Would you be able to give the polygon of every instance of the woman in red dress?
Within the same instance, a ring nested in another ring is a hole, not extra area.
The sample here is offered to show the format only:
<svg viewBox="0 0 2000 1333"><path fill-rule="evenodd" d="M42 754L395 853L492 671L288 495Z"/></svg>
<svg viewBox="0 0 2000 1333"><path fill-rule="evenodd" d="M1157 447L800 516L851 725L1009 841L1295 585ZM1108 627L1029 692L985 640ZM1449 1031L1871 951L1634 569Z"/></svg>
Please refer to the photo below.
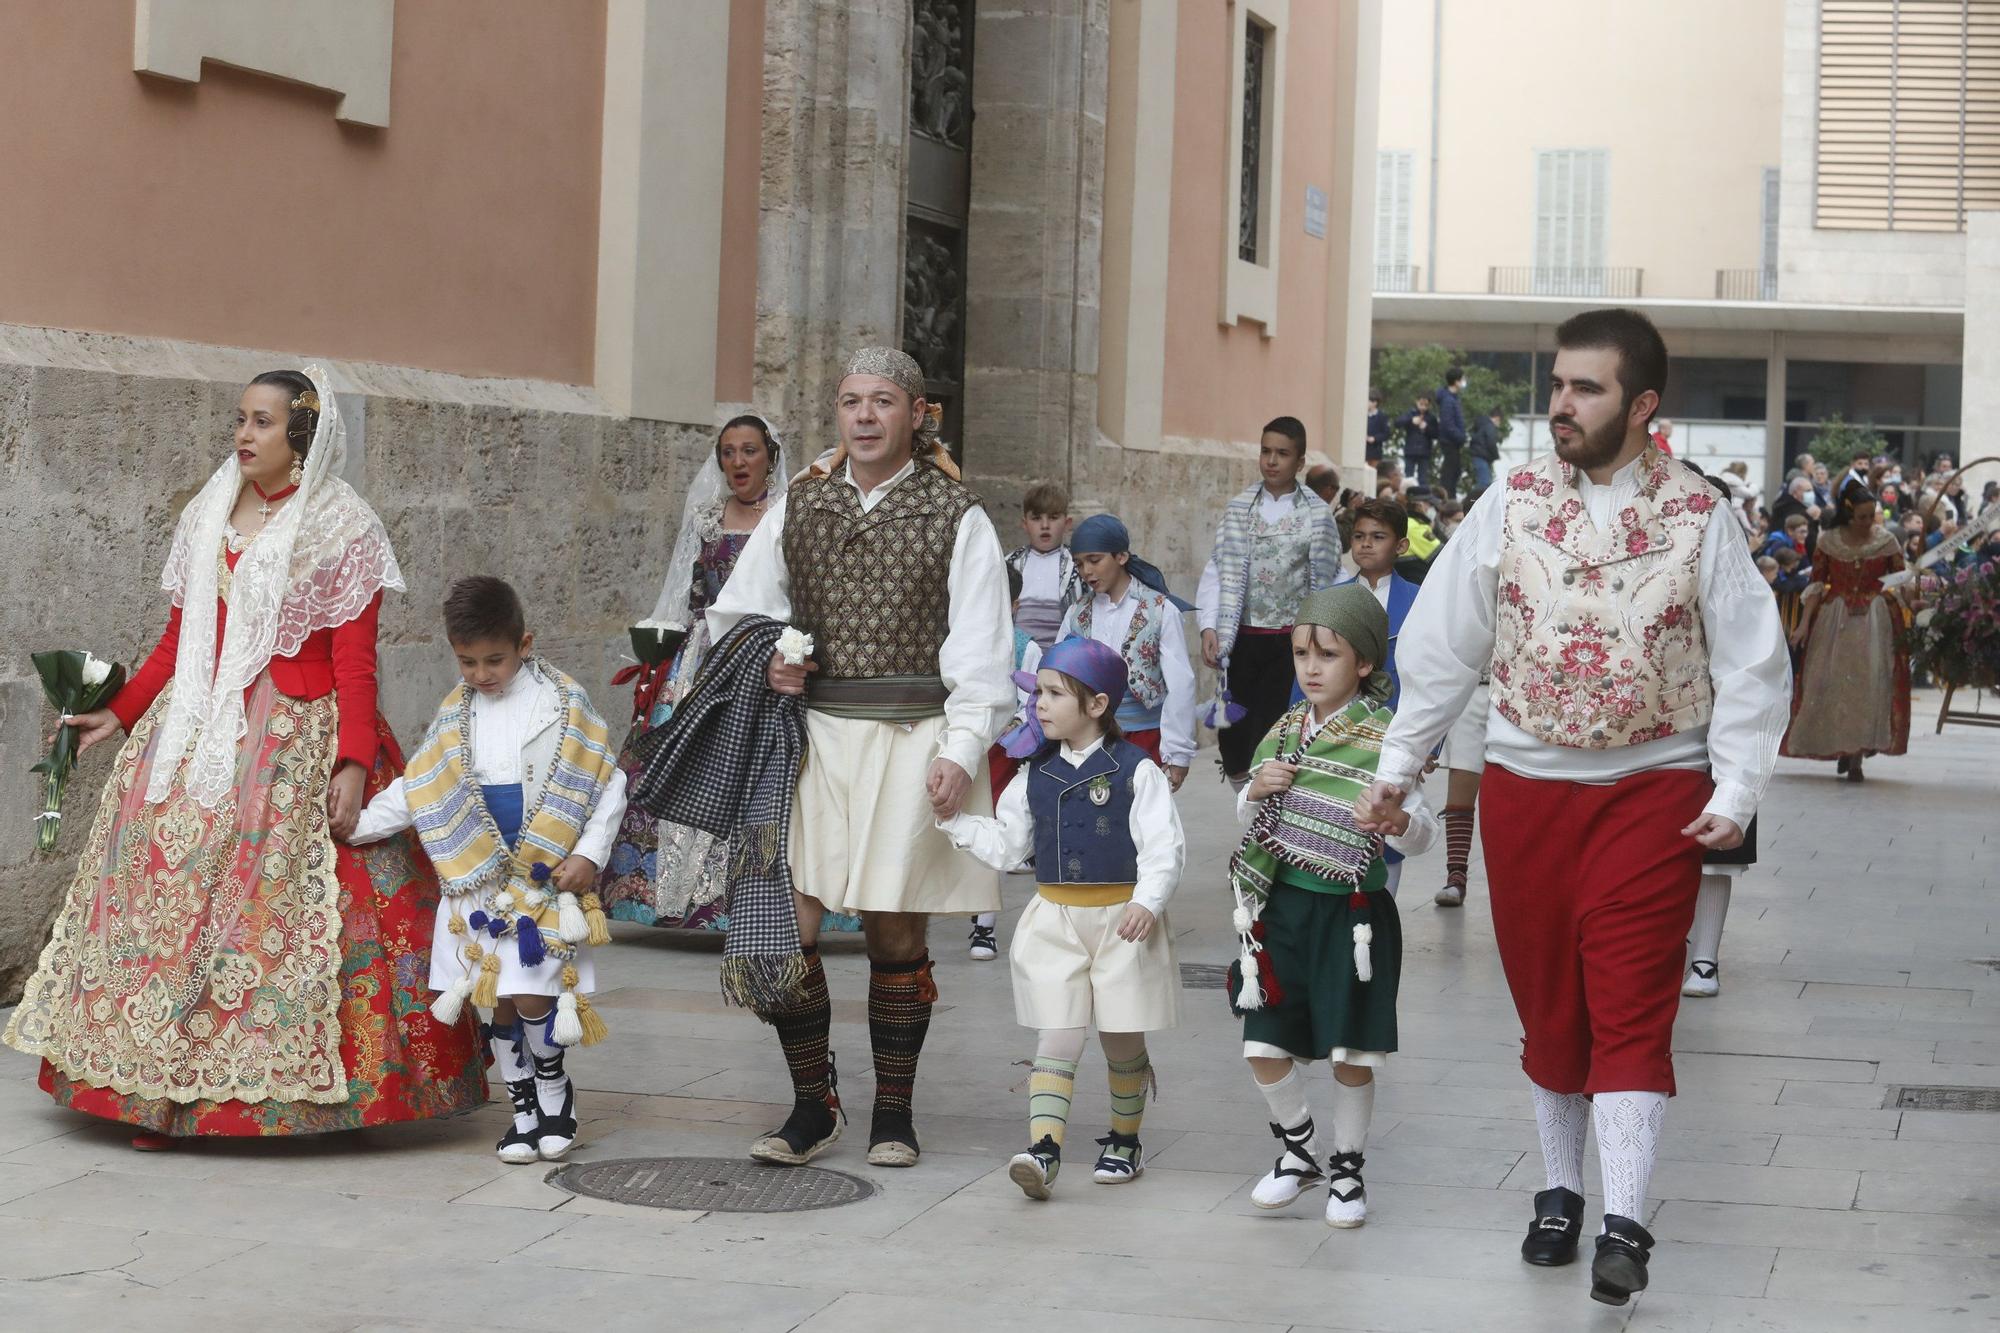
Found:
<svg viewBox="0 0 2000 1333"><path fill-rule="evenodd" d="M1878 754L1901 755L1907 751L1911 698L1910 660L1902 635L1904 606L1883 579L1907 566L1896 536L1877 525L1877 498L1857 479L1844 484L1834 514L1820 535L1813 564L1814 582L1805 590L1803 619L1790 636L1794 645L1804 644L1803 667L1797 674L1792 719L1780 753L1792 757L1838 761L1839 772L1852 782L1863 781L1863 758Z"/></svg>
<svg viewBox="0 0 2000 1333"><path fill-rule="evenodd" d="M137 1127L134 1147L159 1149L186 1135L301 1135L456 1114L485 1102L485 1078L472 1023L442 1026L428 1013L428 954L439 887L409 836L357 850L340 844L368 799L401 772L402 757L377 707L376 632L383 590L405 586L380 518L340 477L346 434L323 370L261 374L241 396L232 453L181 515L162 583L175 603L156 650L105 710L63 721L78 729L81 749L128 731L50 939L4 1039L43 1060L40 1084L60 1105Z"/></svg>

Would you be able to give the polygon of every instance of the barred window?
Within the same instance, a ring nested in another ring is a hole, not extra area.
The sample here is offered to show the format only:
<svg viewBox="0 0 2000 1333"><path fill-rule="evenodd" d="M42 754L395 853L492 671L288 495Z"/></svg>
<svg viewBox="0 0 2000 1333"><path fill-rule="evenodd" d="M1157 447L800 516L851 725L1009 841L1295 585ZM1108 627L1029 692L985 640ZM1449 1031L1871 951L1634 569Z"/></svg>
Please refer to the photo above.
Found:
<svg viewBox="0 0 2000 1333"><path fill-rule="evenodd" d="M1535 268L1539 274L1602 270L1606 261L1608 221L1608 151L1603 149L1570 149L1538 152L1535 235Z"/></svg>
<svg viewBox="0 0 2000 1333"><path fill-rule="evenodd" d="M2000 207L2000 0L1821 0L1815 226L1829 229L1963 232L1968 211Z"/></svg>

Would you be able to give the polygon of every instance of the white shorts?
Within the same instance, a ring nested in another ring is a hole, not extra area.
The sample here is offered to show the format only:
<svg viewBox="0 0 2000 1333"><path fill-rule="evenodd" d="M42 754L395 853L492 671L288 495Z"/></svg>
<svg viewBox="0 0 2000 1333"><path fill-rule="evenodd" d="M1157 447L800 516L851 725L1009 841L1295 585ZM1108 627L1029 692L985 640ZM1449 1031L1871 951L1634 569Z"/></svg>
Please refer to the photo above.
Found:
<svg viewBox="0 0 2000 1333"><path fill-rule="evenodd" d="M1439 768L1481 774L1485 765L1486 734L1490 705L1490 687L1484 682L1476 687L1463 712L1448 731L1440 753Z"/></svg>
<svg viewBox="0 0 2000 1333"><path fill-rule="evenodd" d="M1067 907L1036 894L1024 909L1009 947L1017 1022L1036 1030L1095 1027L1101 1032L1152 1032L1177 1026L1180 1014L1180 981L1169 921L1163 914L1146 940L1135 945L1115 933L1127 906Z"/></svg>
<svg viewBox="0 0 2000 1333"><path fill-rule="evenodd" d="M845 718L810 709L807 714L808 753L799 781L790 834L790 862L795 888L835 911L850 913L866 911L967 914L997 910L1001 904L998 874L956 848L935 824L924 784L945 721L940 717L907 724ZM990 815L993 807L987 765L978 763L963 807L967 814Z"/></svg>

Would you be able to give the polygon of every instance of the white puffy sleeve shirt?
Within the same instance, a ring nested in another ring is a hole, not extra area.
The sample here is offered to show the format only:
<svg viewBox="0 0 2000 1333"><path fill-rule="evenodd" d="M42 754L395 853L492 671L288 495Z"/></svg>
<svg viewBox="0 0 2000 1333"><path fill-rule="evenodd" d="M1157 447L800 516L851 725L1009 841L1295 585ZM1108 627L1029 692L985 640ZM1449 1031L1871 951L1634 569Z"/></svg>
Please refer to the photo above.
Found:
<svg viewBox="0 0 2000 1333"><path fill-rule="evenodd" d="M1606 784L1648 770L1670 768L1709 769L1717 786L1705 810L1746 828L1768 784L1789 718L1791 687L1789 656L1774 597L1757 570L1728 505L1711 510L1698 564L1699 606L1709 654L1713 704L1709 724L1638 745L1599 750L1551 745L1516 727L1492 707L1487 720L1487 760L1531 779ZM1384 746L1379 776L1397 786L1413 787L1428 755L1458 717L1492 659L1506 490L1496 485L1483 495L1436 558L1397 639L1400 702ZM1578 489L1593 522L1602 529L1639 490L1636 462L1599 486L1580 474Z"/></svg>
<svg viewBox="0 0 2000 1333"><path fill-rule="evenodd" d="M986 750L1014 715L1018 697L1012 680L1013 632L1005 560L996 531L984 510L974 505L960 519L950 566L947 634L939 651L939 675L948 691L938 752L971 775L979 772ZM718 641L746 615L756 614L787 623L792 618L791 573L786 566L782 542L788 496L776 500L752 534L707 618L712 639ZM912 462L878 487L860 494L861 509L866 514L915 469Z"/></svg>

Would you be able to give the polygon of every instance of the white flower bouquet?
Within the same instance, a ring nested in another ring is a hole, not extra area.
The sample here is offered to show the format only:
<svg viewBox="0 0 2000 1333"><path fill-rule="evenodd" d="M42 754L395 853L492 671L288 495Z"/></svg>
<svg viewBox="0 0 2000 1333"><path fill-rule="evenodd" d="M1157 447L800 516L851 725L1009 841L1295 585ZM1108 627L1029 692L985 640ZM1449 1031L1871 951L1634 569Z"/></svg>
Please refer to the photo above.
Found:
<svg viewBox="0 0 2000 1333"><path fill-rule="evenodd" d="M812 636L789 626L780 634L776 647L783 661L790 666L802 665L813 652L814 642Z"/></svg>
<svg viewBox="0 0 2000 1333"><path fill-rule="evenodd" d="M32 660L41 679L47 700L63 720L102 708L124 685L126 676L123 666L103 661L86 652L63 650L32 654ZM44 776L42 809L36 814L38 852L52 852L58 839L64 790L77 758L77 732L64 721L59 724L48 756L31 770Z"/></svg>

